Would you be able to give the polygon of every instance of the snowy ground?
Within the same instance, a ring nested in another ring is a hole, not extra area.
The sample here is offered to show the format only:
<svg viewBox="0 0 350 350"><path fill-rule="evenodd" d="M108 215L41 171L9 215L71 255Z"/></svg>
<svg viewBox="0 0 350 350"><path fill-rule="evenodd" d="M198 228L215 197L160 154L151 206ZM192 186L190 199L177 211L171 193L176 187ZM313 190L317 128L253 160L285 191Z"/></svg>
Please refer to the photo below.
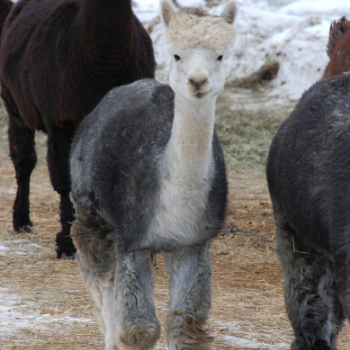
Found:
<svg viewBox="0 0 350 350"><path fill-rule="evenodd" d="M350 1L346 0L308 0L291 1L287 0L237 0L238 12L234 25L237 34L226 60L228 80L232 82L249 77L267 63L277 61L280 66L277 77L272 81L266 92L268 96L286 100L297 100L305 90L321 77L328 62L326 51L329 30L331 22L340 18L344 15L350 17ZM166 81L170 56L168 52L163 25L157 20L159 8L157 0L136 0L134 9L136 14L146 26L156 23L151 34L154 43L156 59L160 69L157 76L162 80ZM178 4L189 6L205 6L205 1L187 0L179 0ZM224 4L209 9L209 13L218 14L222 11Z"/></svg>

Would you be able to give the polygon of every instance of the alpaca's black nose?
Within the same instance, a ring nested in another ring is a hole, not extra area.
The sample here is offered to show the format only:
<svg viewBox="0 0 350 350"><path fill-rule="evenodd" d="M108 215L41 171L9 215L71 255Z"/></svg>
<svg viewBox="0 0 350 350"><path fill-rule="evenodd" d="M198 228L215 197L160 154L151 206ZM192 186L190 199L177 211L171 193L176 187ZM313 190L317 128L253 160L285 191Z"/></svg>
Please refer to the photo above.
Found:
<svg viewBox="0 0 350 350"><path fill-rule="evenodd" d="M193 85L196 89L198 91L200 90L201 86L205 84L207 81L208 83L208 79L204 79L200 80L189 79L189 83Z"/></svg>

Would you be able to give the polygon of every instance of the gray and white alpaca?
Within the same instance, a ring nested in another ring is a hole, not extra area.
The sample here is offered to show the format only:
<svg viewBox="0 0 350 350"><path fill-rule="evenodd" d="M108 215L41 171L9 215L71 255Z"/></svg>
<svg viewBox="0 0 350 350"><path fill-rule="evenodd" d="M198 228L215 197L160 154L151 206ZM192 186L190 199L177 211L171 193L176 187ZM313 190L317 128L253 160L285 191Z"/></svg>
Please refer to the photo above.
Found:
<svg viewBox="0 0 350 350"><path fill-rule="evenodd" d="M184 10L178 11L169 0L161 0L161 11L173 57L171 64L170 79L171 88L149 78L111 90L94 110L82 122L74 138L71 154L72 200L76 210L76 219L72 227L72 236L78 252L77 257L82 276L96 303L100 327L105 336L106 349L152 349L160 336L160 327L155 312L153 297L153 269L151 259L152 253L163 252L169 277L169 310L166 322L168 349L209 349L213 338L208 332L205 324L211 307L212 283L212 269L209 253L210 239L218 234L223 224L227 193L227 185L223 155L214 127L216 99L225 84L223 57L234 36L232 25L235 14L235 2L229 2L220 17L197 15Z"/></svg>
<svg viewBox="0 0 350 350"><path fill-rule="evenodd" d="M321 80L306 91L292 113L281 126L272 142L267 164L267 178L272 201L276 225L277 251L283 269L286 309L296 336L291 346L291 350L335 350L338 334L346 317L350 320L350 75L340 75L326 80Z"/></svg>

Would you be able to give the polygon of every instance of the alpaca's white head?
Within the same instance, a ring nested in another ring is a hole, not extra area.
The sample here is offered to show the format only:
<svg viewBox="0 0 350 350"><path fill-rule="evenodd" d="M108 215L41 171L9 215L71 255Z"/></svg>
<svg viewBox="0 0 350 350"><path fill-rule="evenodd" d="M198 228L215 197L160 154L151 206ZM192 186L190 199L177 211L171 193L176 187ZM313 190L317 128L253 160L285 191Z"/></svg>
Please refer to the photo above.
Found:
<svg viewBox="0 0 350 350"><path fill-rule="evenodd" d="M172 59L169 78L171 86L175 93L189 100L194 101L211 98L218 95L223 89L225 81L225 75L223 61L226 51L234 36L234 31L232 25L235 16L236 6L233 0L229 2L220 16L208 16L195 14L184 10L179 11L175 8L170 0L161 0L161 13L163 21L167 28L167 36L172 55Z"/></svg>

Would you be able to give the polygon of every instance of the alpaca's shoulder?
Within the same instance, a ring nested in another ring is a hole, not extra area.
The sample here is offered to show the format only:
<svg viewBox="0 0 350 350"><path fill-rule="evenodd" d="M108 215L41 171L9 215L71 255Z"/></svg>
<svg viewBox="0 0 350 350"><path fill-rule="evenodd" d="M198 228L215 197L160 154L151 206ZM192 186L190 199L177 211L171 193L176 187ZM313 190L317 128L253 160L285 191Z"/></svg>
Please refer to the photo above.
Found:
<svg viewBox="0 0 350 350"><path fill-rule="evenodd" d="M325 124L332 124L341 120L348 124L350 123L350 116L348 112L350 109L350 75L345 74L326 79L321 79L305 91L294 110L284 123L289 128L292 124L297 123L300 128L300 124L304 124L309 127L311 126L320 128Z"/></svg>
<svg viewBox="0 0 350 350"><path fill-rule="evenodd" d="M114 88L107 93L97 106L81 123L75 138L77 141L83 134L90 133L95 136L100 133L108 133L112 130L121 128L125 128L130 132L134 132L134 129L139 129L145 134L146 130L163 129L170 130L174 114L174 93L170 87L162 84L153 79L143 79L130 84Z"/></svg>
<svg viewBox="0 0 350 350"><path fill-rule="evenodd" d="M305 143L309 146L313 143L318 142L319 135L332 134L332 138L350 132L350 75L343 74L327 79L323 79L317 82L305 92L289 117L283 122L274 138L272 144L272 148L279 147L283 144L287 147L292 143L297 142L300 147L305 147Z"/></svg>
<svg viewBox="0 0 350 350"><path fill-rule="evenodd" d="M170 113L173 114L174 106L174 92L169 86L162 84L153 79L143 79L127 85L117 87L109 91L102 100L98 107L102 111L106 112L106 114L123 115L135 115L141 113L145 116L147 115L150 118Z"/></svg>
<svg viewBox="0 0 350 350"><path fill-rule="evenodd" d="M142 79L130 84L114 88L110 93L110 96L114 96L118 99L125 96L125 102L131 102L135 107L139 104L146 103L160 105L166 102L172 102L174 99L174 93L172 89L168 86L161 83L154 79L146 78L148 79Z"/></svg>
<svg viewBox="0 0 350 350"><path fill-rule="evenodd" d="M306 91L304 93L297 106L297 107L304 104L315 105L313 104L320 105L330 103L334 104L338 100L340 96L350 96L350 74L344 74L336 76L327 79L322 79L317 82L313 85ZM344 102L350 103L350 100Z"/></svg>

